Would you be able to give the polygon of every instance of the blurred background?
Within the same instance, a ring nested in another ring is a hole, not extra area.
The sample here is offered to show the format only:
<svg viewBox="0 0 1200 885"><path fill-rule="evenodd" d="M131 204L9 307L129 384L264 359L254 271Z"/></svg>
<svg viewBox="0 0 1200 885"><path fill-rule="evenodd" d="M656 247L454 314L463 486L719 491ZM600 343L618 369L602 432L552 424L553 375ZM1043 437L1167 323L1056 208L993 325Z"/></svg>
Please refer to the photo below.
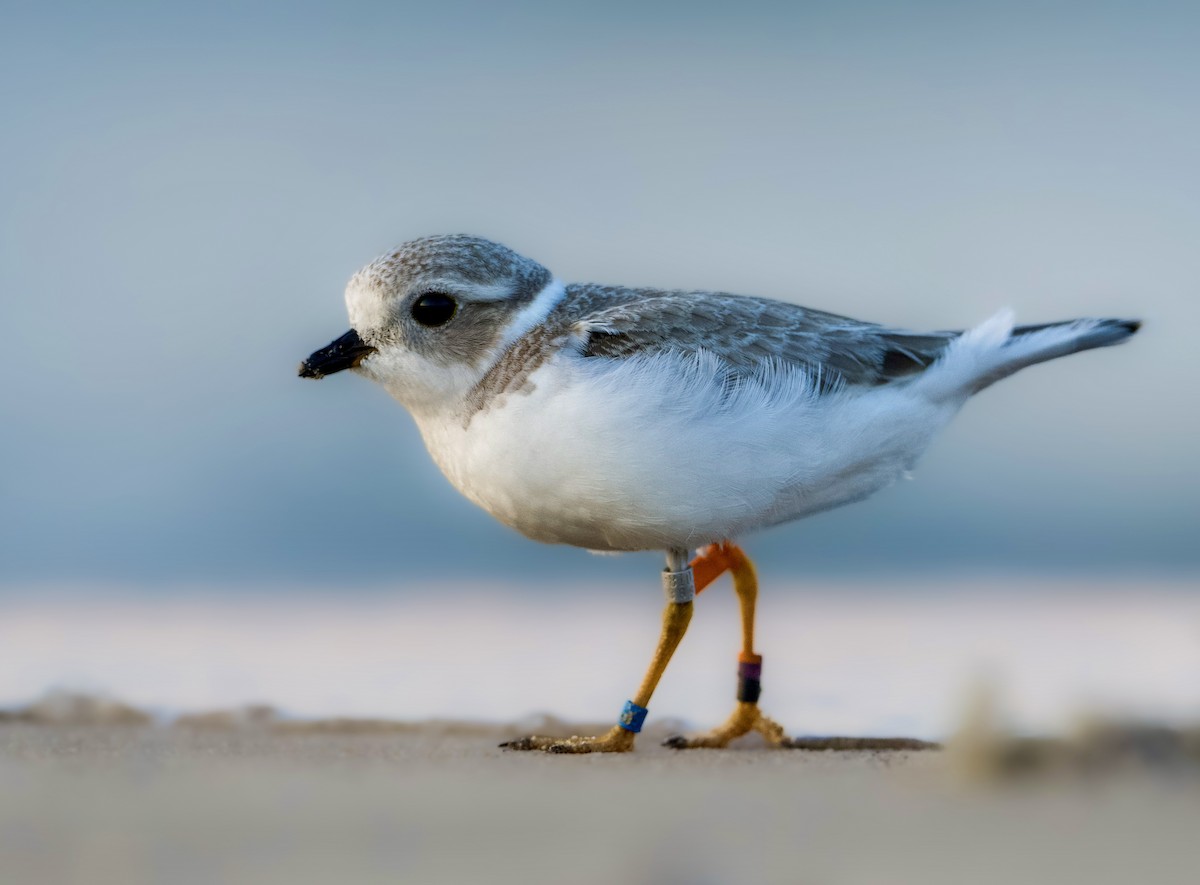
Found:
<svg viewBox="0 0 1200 885"><path fill-rule="evenodd" d="M1200 543L1196 330L1200 325L1200 177L1197 173L1200 15L1194 4L719 4L221 3L11 4L0 38L0 318L7 370L0 401L0 704L19 702L55 685L109 691L161 710L268 699L296 712L513 717L537 709L593 718L614 711L640 673L657 633L657 556L600 557L526 541L457 495L428 459L412 421L379 389L348 375L312 385L294 377L298 361L347 329L341 289L353 270L406 239L437 232L479 233L539 260L564 280L734 290L914 329L969 327L1008 305L1024 323L1092 315L1141 316L1147 325L1131 344L1039 366L986 392L938 439L914 477L869 501L743 540L763 573L763 639L777 715L802 728L940 732L955 688L973 671L999 669L1025 700L1016 717L1032 728L1053 723L1069 697L1175 718L1200 711ZM723 714L730 701L737 618L726 589L714 589L663 689L662 710L702 720Z"/></svg>

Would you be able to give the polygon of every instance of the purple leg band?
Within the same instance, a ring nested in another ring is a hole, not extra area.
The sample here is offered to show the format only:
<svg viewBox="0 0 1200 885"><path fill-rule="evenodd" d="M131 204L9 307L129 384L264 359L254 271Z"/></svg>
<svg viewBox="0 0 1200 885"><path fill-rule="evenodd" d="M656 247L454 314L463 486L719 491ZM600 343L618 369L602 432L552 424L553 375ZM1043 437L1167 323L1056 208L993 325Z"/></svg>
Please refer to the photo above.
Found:
<svg viewBox="0 0 1200 885"><path fill-rule="evenodd" d="M739 678L761 679L762 661L753 663L745 662L739 662L738 669L738 674Z"/></svg>

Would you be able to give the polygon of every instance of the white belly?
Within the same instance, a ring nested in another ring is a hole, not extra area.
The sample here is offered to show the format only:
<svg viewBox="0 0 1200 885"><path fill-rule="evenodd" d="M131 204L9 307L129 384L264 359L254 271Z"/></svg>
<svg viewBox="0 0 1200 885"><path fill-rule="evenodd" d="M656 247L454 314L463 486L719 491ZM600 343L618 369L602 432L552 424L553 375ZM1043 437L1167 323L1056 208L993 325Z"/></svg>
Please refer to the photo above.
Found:
<svg viewBox="0 0 1200 885"><path fill-rule="evenodd" d="M958 402L936 404L904 387L882 387L859 393L816 395L800 373L783 373L723 394L719 368L711 358L663 355L612 362L561 355L531 376L533 389L506 395L463 425L461 415L416 417L432 455L454 486L498 519L534 539L602 550L690 548L858 500L890 484L913 465L934 434L957 410Z"/></svg>

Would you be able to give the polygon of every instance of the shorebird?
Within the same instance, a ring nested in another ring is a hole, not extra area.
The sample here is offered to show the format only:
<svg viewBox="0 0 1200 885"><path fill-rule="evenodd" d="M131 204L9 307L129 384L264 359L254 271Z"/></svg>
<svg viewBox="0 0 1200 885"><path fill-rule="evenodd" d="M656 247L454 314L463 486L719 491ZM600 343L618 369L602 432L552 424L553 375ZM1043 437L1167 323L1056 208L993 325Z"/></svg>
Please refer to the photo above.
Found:
<svg viewBox="0 0 1200 885"><path fill-rule="evenodd" d="M606 735L559 738L531 736L507 743L510 749L576 753L632 750L655 688L691 619L694 595L728 569L740 603L743 636L736 707L728 722L709 733L667 741L674 748L720 747L753 729L777 746L796 746L758 707L762 659L753 646L757 582L751 562L733 541L754 531L866 498L908 472L936 434L974 393L1029 365L1126 340L1140 327L1133 319L1085 319L1017 327L1005 311L969 331L908 332L764 298L709 292L563 283L540 264L486 239L456 235L414 239L355 273L344 292L352 330L306 358L300 376L316 379L348 369L379 383L413 415L433 460L458 490L503 523L538 541L574 545L596 551L665 550L662 579L667 599L661 637L643 682Z"/></svg>

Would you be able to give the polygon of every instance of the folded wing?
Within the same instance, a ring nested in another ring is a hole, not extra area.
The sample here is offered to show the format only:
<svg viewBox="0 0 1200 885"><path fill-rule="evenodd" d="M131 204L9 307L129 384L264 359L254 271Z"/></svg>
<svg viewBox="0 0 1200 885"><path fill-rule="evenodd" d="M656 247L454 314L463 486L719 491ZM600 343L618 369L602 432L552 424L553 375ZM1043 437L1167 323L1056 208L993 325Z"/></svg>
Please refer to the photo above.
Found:
<svg viewBox="0 0 1200 885"><path fill-rule="evenodd" d="M735 374L756 374L775 363L800 367L819 380L819 386L825 390L846 385L876 386L916 375L932 364L960 332L917 333L889 328L791 304L764 299L715 293L653 292L616 305L601 306L575 322L571 329L582 342L582 353L589 357L619 359L649 352L710 353L718 356Z"/></svg>

